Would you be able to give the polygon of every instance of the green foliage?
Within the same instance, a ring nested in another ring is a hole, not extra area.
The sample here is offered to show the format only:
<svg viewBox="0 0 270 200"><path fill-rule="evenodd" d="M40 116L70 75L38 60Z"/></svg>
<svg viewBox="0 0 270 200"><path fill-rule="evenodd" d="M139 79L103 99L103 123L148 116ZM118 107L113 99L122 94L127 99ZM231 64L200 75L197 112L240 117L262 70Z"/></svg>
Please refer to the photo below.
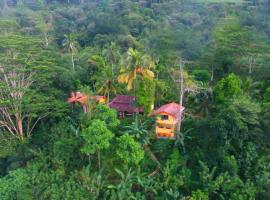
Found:
<svg viewBox="0 0 270 200"><path fill-rule="evenodd" d="M129 166L138 165L140 161L144 158L144 152L140 144L133 139L133 137L127 134L125 134L118 138L117 137L116 151L116 155L118 159L122 162L125 167Z"/></svg>
<svg viewBox="0 0 270 200"><path fill-rule="evenodd" d="M237 175L238 171L238 166L237 161L233 155L231 156L225 156L225 157L222 164L221 163L222 167L221 166L222 170L229 173L229 175L233 176Z"/></svg>
<svg viewBox="0 0 270 200"><path fill-rule="evenodd" d="M255 177L255 180L258 191L257 197L259 198L257 199L266 199L270 197L270 189L269 191L270 177L269 169L270 167L269 162L269 158L265 157L261 157L258 161L258 162L255 169L258 172Z"/></svg>
<svg viewBox="0 0 270 200"><path fill-rule="evenodd" d="M15 137L11 136L8 134L4 132L0 134L0 158L4 158L11 155L15 153L16 147L16 146L18 143L18 142Z"/></svg>
<svg viewBox="0 0 270 200"><path fill-rule="evenodd" d="M42 199L80 199L145 199L237 200L270 199L269 156L270 102L269 77L270 54L269 48L270 29L267 23L270 19L269 0L241 2L223 1L146 1L140 0L136 1L38 0L1 0L0 6L0 199ZM193 77L184 77L186 95L183 103L185 111L178 140L154 139L155 129L154 119L147 116L150 111L167 103L179 101L179 74L174 70L179 68L179 57L184 62L184 71ZM104 94L110 101L114 94L127 94L136 96L136 106L143 106L146 114L118 120L116 111L91 100L87 103L88 113L84 115L80 105L68 105L66 100L71 91L82 91L91 96ZM26 82L30 83L24 88Z"/></svg>
<svg viewBox="0 0 270 200"><path fill-rule="evenodd" d="M29 199L34 199L32 195L31 184L30 179L31 181L31 177L28 175L27 170L23 169L18 169L16 170L11 172L6 176L5 177L0 179L0 195L1 199L5 200L16 199L22 199L20 200Z"/></svg>
<svg viewBox="0 0 270 200"><path fill-rule="evenodd" d="M191 196L190 199L191 200L208 200L209 198L208 199L208 194L207 193L200 190L195 190L197 191L193 191Z"/></svg>
<svg viewBox="0 0 270 200"><path fill-rule="evenodd" d="M154 102L155 87L155 83L151 80L146 78L144 78L144 80L139 82L139 89L137 93L137 103L138 105L143 107L144 108L144 112L147 113L151 112L153 108Z"/></svg>
<svg viewBox="0 0 270 200"><path fill-rule="evenodd" d="M215 101L218 102L227 104L233 98L238 97L241 93L241 83L240 78L233 74L231 74L226 77L220 80L215 87L214 92Z"/></svg>
<svg viewBox="0 0 270 200"><path fill-rule="evenodd" d="M82 136L84 140L84 144L82 148L81 149L82 152L88 155L89 154L93 154L97 151L104 150L102 149L107 149L110 145L110 141L113 137L114 136L112 132L111 131L107 129L105 122L102 121L98 119L96 119L91 121L89 126L82 130L81 136Z"/></svg>
<svg viewBox="0 0 270 200"><path fill-rule="evenodd" d="M109 130L115 130L120 123L119 119L117 118L117 114L116 110L112 109L105 105L100 104L96 106L93 111L93 115L92 118L95 119L103 121L106 125Z"/></svg>
<svg viewBox="0 0 270 200"><path fill-rule="evenodd" d="M270 102L270 88L269 86L266 90L266 92L264 96L264 100L267 102Z"/></svg>
<svg viewBox="0 0 270 200"><path fill-rule="evenodd" d="M205 82L209 82L211 78L211 77L210 73L206 70L201 70L197 69L199 70L193 70L192 73L193 77L194 75L195 80Z"/></svg>
<svg viewBox="0 0 270 200"><path fill-rule="evenodd" d="M62 162L67 163L71 162L70 159L74 152L77 145L78 145L74 139L70 138L64 138L59 140L54 143L53 150L54 158L59 161Z"/></svg>

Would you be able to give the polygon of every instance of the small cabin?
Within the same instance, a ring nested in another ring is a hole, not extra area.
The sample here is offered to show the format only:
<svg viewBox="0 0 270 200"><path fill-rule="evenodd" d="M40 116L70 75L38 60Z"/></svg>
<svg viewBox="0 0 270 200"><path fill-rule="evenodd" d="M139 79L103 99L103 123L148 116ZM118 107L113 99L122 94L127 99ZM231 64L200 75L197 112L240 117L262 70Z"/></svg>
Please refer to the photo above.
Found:
<svg viewBox="0 0 270 200"><path fill-rule="evenodd" d="M157 139L158 138L165 138L174 139L175 137L175 131L180 122L181 118L180 116L181 116L184 110L184 107L183 107L178 104L174 103L171 103L164 105L159 108L149 115L152 116L157 116L156 123L156 128L155 130Z"/></svg>
<svg viewBox="0 0 270 200"><path fill-rule="evenodd" d="M136 113L143 113L144 111L145 110L141 107L136 107L135 102L135 98L134 96L124 95L116 95L116 97L108 104L110 108L117 110L118 114L118 115L120 118L124 118L127 117L132 116Z"/></svg>

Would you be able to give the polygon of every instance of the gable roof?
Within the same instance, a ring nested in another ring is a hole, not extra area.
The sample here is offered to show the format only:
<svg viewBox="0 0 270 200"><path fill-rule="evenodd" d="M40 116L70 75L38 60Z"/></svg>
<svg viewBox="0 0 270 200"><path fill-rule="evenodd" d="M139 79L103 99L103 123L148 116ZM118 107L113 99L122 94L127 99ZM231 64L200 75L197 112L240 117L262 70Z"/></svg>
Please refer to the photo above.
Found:
<svg viewBox="0 0 270 200"><path fill-rule="evenodd" d="M173 103L166 104L162 106L150 114L150 116L157 115L162 114L160 113L165 113L172 116L176 118L178 118L179 113L184 111L185 108L182 106L180 106L180 105L173 102Z"/></svg>
<svg viewBox="0 0 270 200"><path fill-rule="evenodd" d="M139 108L135 107L135 98L134 96L124 95L118 95L108 104L110 108L113 108L117 110L118 111L123 112L127 112L131 113L136 112L143 112L143 108Z"/></svg>

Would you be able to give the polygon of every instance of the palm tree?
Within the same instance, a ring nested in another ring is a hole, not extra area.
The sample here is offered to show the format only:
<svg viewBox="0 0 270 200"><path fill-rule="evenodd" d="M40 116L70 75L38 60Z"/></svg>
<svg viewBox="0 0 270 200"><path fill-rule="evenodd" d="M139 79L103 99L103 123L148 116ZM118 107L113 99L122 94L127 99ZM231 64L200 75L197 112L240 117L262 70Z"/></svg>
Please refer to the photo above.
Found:
<svg viewBox="0 0 270 200"><path fill-rule="evenodd" d="M144 147L149 144L149 134L147 128L146 130L146 125L147 121L143 123L138 121L138 116L136 115L135 121L130 125L125 127L126 133L127 133L134 136L142 145Z"/></svg>
<svg viewBox="0 0 270 200"><path fill-rule="evenodd" d="M121 64L122 66L120 72L121 73L118 77L118 82L121 83L126 83L127 85L127 90L130 91L133 87L134 91L134 95L136 96L137 83L136 83L138 75L140 78L144 78L153 79L154 77L154 73L150 70L155 67L155 63L150 56L146 54L142 54L142 53L134 49L130 48L131 49L128 49L127 55L126 57L122 59ZM135 84L132 83L135 82Z"/></svg>
<svg viewBox="0 0 270 200"><path fill-rule="evenodd" d="M149 133L147 129L147 126L152 123L152 119L144 120L146 121L142 122L144 119L141 121L138 120L138 116L136 114L135 122L134 122L130 125L125 127L126 133L127 133L134 136L140 142L144 149L146 153L148 153L149 156L153 162L157 164L157 168L152 172L148 175L151 177L155 175L160 171L161 167L161 165L157 158L151 150L150 146L148 145L150 144L149 137Z"/></svg>
<svg viewBox="0 0 270 200"><path fill-rule="evenodd" d="M112 93L116 93L115 79L113 73L113 68L110 67L107 63L104 58L98 55L93 55L89 60L89 62L99 66L102 70L102 76L100 80L102 81L102 83L100 87L97 92L97 93L107 97L107 102L109 102L111 92Z"/></svg>
<svg viewBox="0 0 270 200"><path fill-rule="evenodd" d="M102 51L102 55L106 58L107 62L110 64L112 76L114 76L116 69L117 71L116 65L118 64L120 57L120 51L118 46L113 42L111 42L111 44L106 48Z"/></svg>
<svg viewBox="0 0 270 200"><path fill-rule="evenodd" d="M136 179L136 175L134 170L133 172L130 168L126 173L118 169L115 169L116 172L119 177L120 178L118 183L114 185L111 184L107 186L109 195L111 198L109 199L114 199L123 200L128 198L126 197L130 197L127 199L136 199L136 198L132 192L132 187L135 183Z"/></svg>
<svg viewBox="0 0 270 200"><path fill-rule="evenodd" d="M67 35L64 35L65 39L63 41L63 45L68 51L70 53L72 66L73 72L75 72L75 68L74 57L76 49L76 45L77 43L74 38L71 34Z"/></svg>
<svg viewBox="0 0 270 200"><path fill-rule="evenodd" d="M254 97L260 97L260 88L262 87L262 83L258 81L255 81L249 77L247 77L247 78L243 80L242 85L243 92L247 95Z"/></svg>
<svg viewBox="0 0 270 200"><path fill-rule="evenodd" d="M213 92L211 87L207 86L203 86L203 90L202 88L198 93L193 94L192 98L193 100L193 104L192 106L194 109L195 114L199 116L200 117L207 117L209 116L213 101Z"/></svg>

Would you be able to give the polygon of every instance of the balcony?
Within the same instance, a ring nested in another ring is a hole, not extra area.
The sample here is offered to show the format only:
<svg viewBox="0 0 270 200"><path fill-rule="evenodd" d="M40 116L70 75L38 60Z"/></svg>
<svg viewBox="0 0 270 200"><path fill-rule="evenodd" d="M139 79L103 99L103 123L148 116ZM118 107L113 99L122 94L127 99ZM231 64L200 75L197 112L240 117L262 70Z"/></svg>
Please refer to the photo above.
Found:
<svg viewBox="0 0 270 200"><path fill-rule="evenodd" d="M163 128L157 127L156 128L156 133L157 137L174 137L174 129Z"/></svg>
<svg viewBox="0 0 270 200"><path fill-rule="evenodd" d="M159 127L157 125L156 130L156 132L160 132L169 133L173 132L175 130L173 128Z"/></svg>
<svg viewBox="0 0 270 200"><path fill-rule="evenodd" d="M176 121L166 120L162 120L160 119L156 121L157 125L158 125L166 127L170 126L170 128L172 128L176 125Z"/></svg>

